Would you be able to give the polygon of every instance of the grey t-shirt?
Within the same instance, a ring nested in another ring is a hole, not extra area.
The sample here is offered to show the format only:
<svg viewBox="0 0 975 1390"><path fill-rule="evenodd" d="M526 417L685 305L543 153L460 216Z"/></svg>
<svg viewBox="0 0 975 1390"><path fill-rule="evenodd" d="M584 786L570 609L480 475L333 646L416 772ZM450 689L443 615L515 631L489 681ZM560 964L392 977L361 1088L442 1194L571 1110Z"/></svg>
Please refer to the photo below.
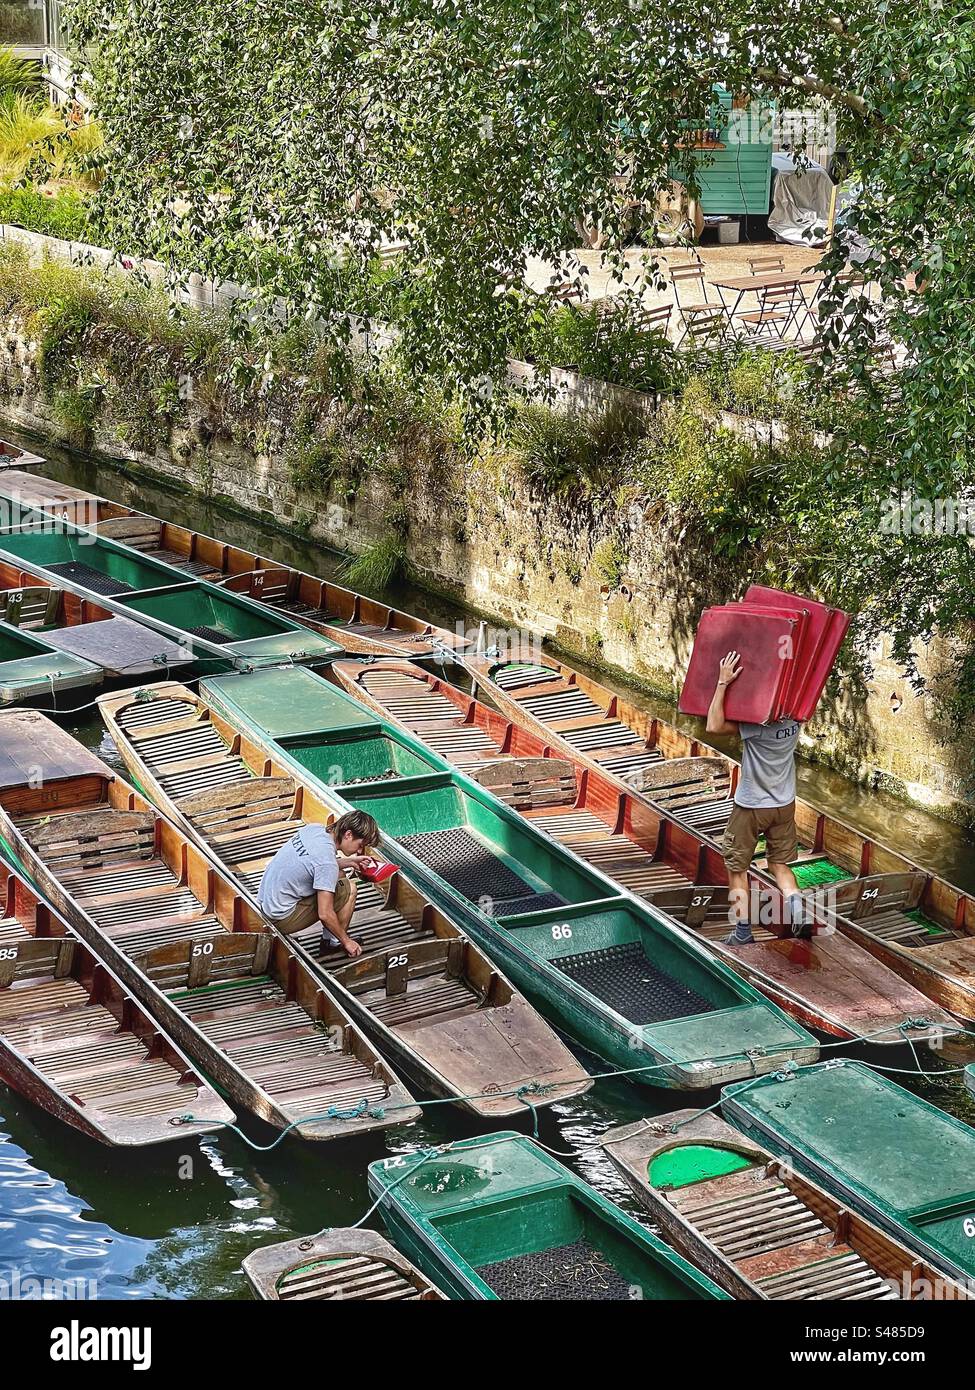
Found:
<svg viewBox="0 0 975 1390"><path fill-rule="evenodd" d="M330 832L320 824L304 825L276 854L263 873L259 894L259 904L264 915L275 920L286 918L301 900L309 898L318 891L334 892L338 881L339 871L334 840Z"/></svg>
<svg viewBox="0 0 975 1390"><path fill-rule="evenodd" d="M796 784L794 755L801 725L793 719L784 719L768 725L741 723L739 729L742 739L742 771L735 795L736 804L749 808L768 808L785 806L795 800Z"/></svg>

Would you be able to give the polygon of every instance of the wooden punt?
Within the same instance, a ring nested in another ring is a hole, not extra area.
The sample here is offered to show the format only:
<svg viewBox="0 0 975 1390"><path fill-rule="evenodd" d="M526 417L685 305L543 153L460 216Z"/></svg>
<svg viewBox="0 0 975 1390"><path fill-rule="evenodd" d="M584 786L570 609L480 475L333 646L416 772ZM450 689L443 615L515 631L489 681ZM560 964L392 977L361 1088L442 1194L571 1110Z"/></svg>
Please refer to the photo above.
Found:
<svg viewBox="0 0 975 1390"><path fill-rule="evenodd" d="M464 655L463 665L509 719L542 739L548 751L584 763L717 846L729 814L740 767L665 722L647 714L592 680L547 657L523 663ZM970 1022L975 1021L975 898L805 801L796 800L796 818L801 851L793 866L801 889L818 889L827 903L834 888L852 878L870 879L864 890L888 904L900 891L904 875L921 875L916 901L902 912L894 905L887 914L868 912L869 896L855 915L842 912L835 917L837 927L943 1008ZM755 873L768 885L774 881L763 858L755 860ZM905 916L923 928L920 932L905 931Z"/></svg>
<svg viewBox="0 0 975 1390"><path fill-rule="evenodd" d="M630 891L648 901L707 944L722 959L803 1024L839 1038L870 1037L875 1044L903 1044L902 1024L925 1016L931 1027L909 1030L912 1040L939 1040L955 1026L949 1015L933 1008L928 998L840 932L819 935L809 944L780 939L770 927L755 926L756 945L745 947L726 946L729 924L727 876L723 860L709 840L651 806L581 760L561 758L540 738L437 676L405 661L384 660L373 663L339 661L330 668L330 676L367 706L409 732L536 825ZM781 894L755 877L751 885L756 918L782 922Z"/></svg>
<svg viewBox="0 0 975 1390"><path fill-rule="evenodd" d="M369 1187L396 1245L452 1299L479 1301L598 1301L723 1299L727 1297L715 1283L527 1137L505 1132L452 1143L446 1152L399 1155L372 1163L367 1171Z"/></svg>
<svg viewBox="0 0 975 1390"><path fill-rule="evenodd" d="M748 983L650 907L574 855L404 733L399 732L305 667L287 671L270 669L203 682L200 695L212 712L336 810L356 805L375 815L392 860L403 866L411 881L452 917L556 1025L599 1056L649 1084L695 1089L716 1084L730 1073L748 1075L817 1053L815 1040L768 1002Z"/></svg>
<svg viewBox="0 0 975 1390"><path fill-rule="evenodd" d="M742 1134L715 1115L685 1109L615 1128L603 1134L601 1145L671 1244L736 1299L802 1301L953 1301L970 1297L966 1288L941 1274L904 1245Z"/></svg>
<svg viewBox="0 0 975 1390"><path fill-rule="evenodd" d="M78 934L138 998L175 1041L232 1101L280 1130L291 1125L302 1138L324 1140L409 1121L419 1114L405 1088L350 1018L281 937L272 932L216 865L111 770L52 722L34 711L17 711L0 716L0 830L4 851L18 863Z"/></svg>
<svg viewBox="0 0 975 1390"><path fill-rule="evenodd" d="M0 588L0 621L43 642L65 658L64 666L91 667L94 673L86 678L85 684L98 684L104 679L128 679L141 674L151 674L192 664L194 655L185 642L177 642L130 618L112 614L93 602L68 594L63 590L40 584L25 588ZM50 683L45 681L46 691L50 695Z"/></svg>
<svg viewBox="0 0 975 1390"><path fill-rule="evenodd" d="M85 526L96 526L98 533L190 574L219 583L227 590L262 604L331 639L346 650L370 654L420 657L466 648L472 641L464 634L439 627L381 602L277 561L69 486L29 474L0 476L0 498L15 495L23 506Z"/></svg>
<svg viewBox="0 0 975 1390"><path fill-rule="evenodd" d="M198 578L194 578L154 558L73 524L45 517L39 523L0 530L0 587L24 587L44 584L66 590L76 600L91 600L109 613L136 620L206 660L207 669L233 669L262 662L328 661L340 650L333 641L281 613Z"/></svg>
<svg viewBox="0 0 975 1390"><path fill-rule="evenodd" d="M496 1119L526 1113L526 1102L517 1095L523 1087L533 1107L555 1104L591 1088L592 1080L549 1026L442 910L438 909L401 873L381 885L364 882L358 888L354 933L365 954L351 961L340 947L323 950L319 923L288 939L325 976L348 1012L376 1039L382 1053L433 1094L454 1101L475 1115ZM301 787L264 749L235 734L188 689L172 681L151 687L148 691L107 697L99 703L103 719L134 781L162 811L216 859L256 912L259 883L273 854L305 823L329 824L335 813L311 787Z"/></svg>
<svg viewBox="0 0 975 1390"><path fill-rule="evenodd" d="M800 1069L771 1083L764 1077L748 1088L730 1086L721 1094L723 1115L749 1138L789 1160L803 1174L839 1197L846 1205L916 1251L938 1269L965 1283L970 1294L975 1281L975 1129L858 1062L840 1058L817 1066Z"/></svg>
<svg viewBox="0 0 975 1390"><path fill-rule="evenodd" d="M16 871L3 865L0 870L4 907L0 928L0 1080L60 1120L95 1139L113 1146L141 1146L186 1139L187 1135L208 1132L236 1117L114 974L70 933L65 922ZM188 1112L197 1118L190 1124L181 1121Z"/></svg>
<svg viewBox="0 0 975 1390"><path fill-rule="evenodd" d="M242 1261L242 1268L256 1296L263 1301L445 1301L445 1295L379 1233L364 1229L333 1229L319 1235L266 1246L252 1252Z"/></svg>

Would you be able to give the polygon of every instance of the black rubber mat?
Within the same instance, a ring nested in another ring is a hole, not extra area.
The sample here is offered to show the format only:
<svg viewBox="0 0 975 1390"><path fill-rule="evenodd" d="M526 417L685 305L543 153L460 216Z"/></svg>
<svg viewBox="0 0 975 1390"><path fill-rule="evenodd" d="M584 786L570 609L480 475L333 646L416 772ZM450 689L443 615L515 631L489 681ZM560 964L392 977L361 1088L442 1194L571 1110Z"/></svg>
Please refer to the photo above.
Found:
<svg viewBox="0 0 975 1390"><path fill-rule="evenodd" d="M551 892L539 893L464 828L456 828L401 837L400 843L458 892L473 902L484 900L485 909L491 916L502 916L564 904L564 899Z"/></svg>
<svg viewBox="0 0 975 1390"><path fill-rule="evenodd" d="M195 636L215 644L225 644L238 639L234 635L206 625L186 629L191 636Z"/></svg>
<svg viewBox="0 0 975 1390"><path fill-rule="evenodd" d="M81 562L63 562L46 566L50 572L67 579L97 594L105 596L114 596L133 591L132 585L113 578Z"/></svg>
<svg viewBox="0 0 975 1390"><path fill-rule="evenodd" d="M481 1267L477 1271L480 1278L505 1301L629 1301L633 1296L632 1287L609 1262L604 1254L582 1239L569 1244L518 1256Z"/></svg>
<svg viewBox="0 0 975 1390"><path fill-rule="evenodd" d="M639 1024L659 1022L713 1011L716 1006L683 984L661 971L648 960L639 944L631 943L583 953L553 959L552 964L609 1006L629 1022Z"/></svg>

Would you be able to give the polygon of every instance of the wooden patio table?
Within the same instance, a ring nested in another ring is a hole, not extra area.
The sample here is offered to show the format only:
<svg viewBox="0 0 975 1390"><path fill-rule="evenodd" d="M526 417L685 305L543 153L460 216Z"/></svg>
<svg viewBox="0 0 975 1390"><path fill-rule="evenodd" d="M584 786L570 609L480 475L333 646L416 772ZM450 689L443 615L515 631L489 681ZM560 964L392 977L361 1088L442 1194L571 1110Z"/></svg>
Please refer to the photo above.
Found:
<svg viewBox="0 0 975 1390"><path fill-rule="evenodd" d="M808 286L820 287L825 277L822 272L809 271L805 272L781 272L716 279L711 282L718 291L730 325L734 320L744 295L750 292L758 293L767 289L792 287L798 289L808 318L812 300L807 301L802 291ZM725 290L735 295L734 304L729 308L725 298ZM792 320L797 316L794 310Z"/></svg>

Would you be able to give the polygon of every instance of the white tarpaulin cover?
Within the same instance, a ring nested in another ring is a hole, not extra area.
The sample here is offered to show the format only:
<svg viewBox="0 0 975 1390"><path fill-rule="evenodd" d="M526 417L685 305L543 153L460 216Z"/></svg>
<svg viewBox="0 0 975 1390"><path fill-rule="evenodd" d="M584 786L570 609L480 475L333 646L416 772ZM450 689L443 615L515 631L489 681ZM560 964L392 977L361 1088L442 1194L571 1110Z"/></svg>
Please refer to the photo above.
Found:
<svg viewBox="0 0 975 1390"><path fill-rule="evenodd" d="M773 206L768 218L768 227L782 242L818 247L826 243L833 182L820 165L813 163L799 171L789 154L773 153L774 185Z"/></svg>

